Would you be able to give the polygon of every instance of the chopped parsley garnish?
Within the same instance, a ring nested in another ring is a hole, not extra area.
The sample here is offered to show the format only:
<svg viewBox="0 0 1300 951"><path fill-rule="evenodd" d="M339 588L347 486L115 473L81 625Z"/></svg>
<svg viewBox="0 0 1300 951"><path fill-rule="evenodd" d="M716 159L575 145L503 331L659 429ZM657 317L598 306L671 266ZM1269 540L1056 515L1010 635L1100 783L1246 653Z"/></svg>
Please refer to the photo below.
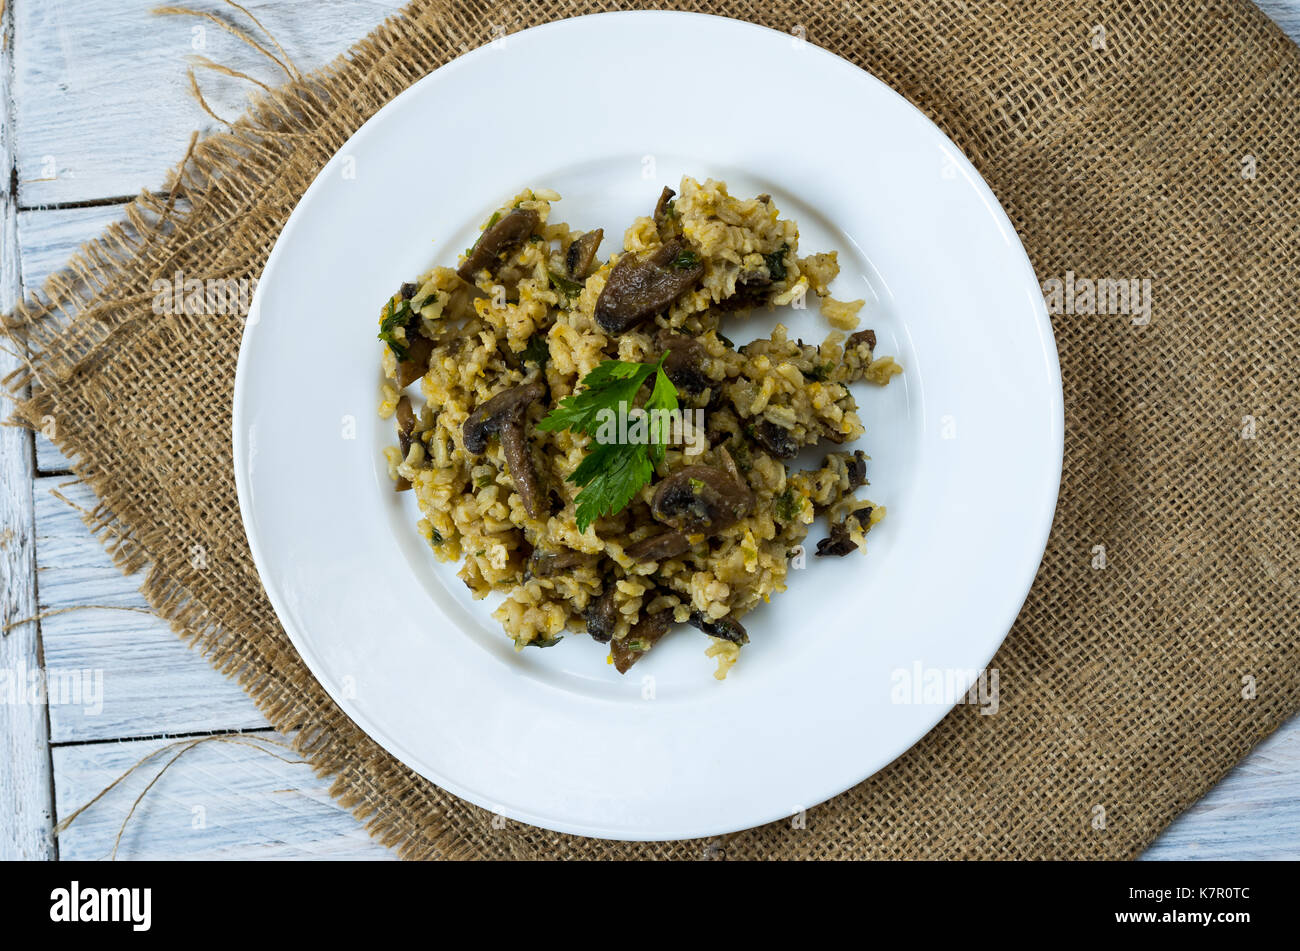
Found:
<svg viewBox="0 0 1300 951"><path fill-rule="evenodd" d="M582 283L572 280L559 274L554 271L548 271L548 276L552 287L559 293L566 298L572 298L577 296L582 290L584 286Z"/></svg>
<svg viewBox="0 0 1300 951"><path fill-rule="evenodd" d="M395 307L391 299L384 310L380 323L379 339L387 344L399 361L406 359L408 350L404 343L396 337L396 332L399 328L405 330L416 316L408 300L401 300Z"/></svg>
<svg viewBox="0 0 1300 951"><path fill-rule="evenodd" d="M521 357L524 362L531 362L544 369L550 358L549 346L546 334L540 332L532 335L527 345L521 353Z"/></svg>
<svg viewBox="0 0 1300 951"><path fill-rule="evenodd" d="M729 451L738 469L742 472L747 473L752 470L753 463L748 444L743 439L739 438L732 444Z"/></svg>
<svg viewBox="0 0 1300 951"><path fill-rule="evenodd" d="M783 243L777 250L764 256L764 260L768 268L771 281L775 283L785 280L787 273L787 268L785 262L785 257L789 249L788 243Z"/></svg>
<svg viewBox="0 0 1300 951"><path fill-rule="evenodd" d="M652 391L644 406L645 411L664 410L675 411L678 407L676 388L664 373L662 356L656 365L605 360L583 378L582 391L564 398L555 409L538 423L538 428L545 431L571 430L593 437L588 453L567 480L581 487L576 499L576 519L579 530L584 533L595 519L621 511L639 490L651 480L655 465L664 458L667 434L662 427L649 426L649 439L643 443L598 442L595 437L606 414L610 412L626 417L641 386L654 375Z"/></svg>
<svg viewBox="0 0 1300 951"><path fill-rule="evenodd" d="M694 251L687 249L683 249L670 261L670 266L675 269L682 270L688 270L695 267L699 262L699 255Z"/></svg>
<svg viewBox="0 0 1300 951"><path fill-rule="evenodd" d="M803 495L797 492L792 488L786 488L774 501L775 514L781 523L792 523L803 509L805 500Z"/></svg>
<svg viewBox="0 0 1300 951"><path fill-rule="evenodd" d="M513 638L517 651L527 647L547 648L557 645L563 638L563 634L558 636L547 638L545 637L532 640L524 640L521 638Z"/></svg>
<svg viewBox="0 0 1300 951"><path fill-rule="evenodd" d="M810 381L823 382L828 380L835 367L831 362L815 365L811 370L801 371L805 379Z"/></svg>

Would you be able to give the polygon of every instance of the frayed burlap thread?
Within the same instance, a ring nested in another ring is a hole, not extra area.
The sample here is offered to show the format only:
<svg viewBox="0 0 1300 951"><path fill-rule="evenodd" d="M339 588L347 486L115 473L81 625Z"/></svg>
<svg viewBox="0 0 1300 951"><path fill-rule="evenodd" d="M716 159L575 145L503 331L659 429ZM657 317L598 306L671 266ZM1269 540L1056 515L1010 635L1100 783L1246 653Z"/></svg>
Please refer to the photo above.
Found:
<svg viewBox="0 0 1300 951"><path fill-rule="evenodd" d="M1151 321L1067 312L1053 318L1064 375L1067 421L1064 480L1053 532L1032 593L998 656L1000 711L991 717L963 705L888 769L794 822L780 822L717 840L641 844L591 841L498 820L414 775L360 732L313 680L285 637L262 591L241 529L230 457L230 403L241 327L237 318L153 315L151 281L175 272L237 278L258 275L281 226L318 169L363 121L426 72L499 33L616 5L418 0L329 67L265 94L228 132L196 140L165 197L148 196L5 323L12 343L30 356L26 370L10 378L22 422L49 432L102 503L87 519L124 570L148 567L144 593L152 607L227 675L233 675L377 838L406 857L903 858L1130 858L1300 705L1296 501L1300 220L1300 51L1248 2L853 2L672 4L797 32L881 77L931 116L970 156L1009 212L1040 276L1151 280Z"/></svg>

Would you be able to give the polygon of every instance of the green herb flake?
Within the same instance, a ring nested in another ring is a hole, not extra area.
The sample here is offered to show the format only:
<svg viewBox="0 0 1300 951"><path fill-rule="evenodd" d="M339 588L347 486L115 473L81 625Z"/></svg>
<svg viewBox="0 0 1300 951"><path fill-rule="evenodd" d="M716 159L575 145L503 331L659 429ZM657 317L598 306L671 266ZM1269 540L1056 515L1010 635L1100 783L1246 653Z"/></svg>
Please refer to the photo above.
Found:
<svg viewBox="0 0 1300 951"><path fill-rule="evenodd" d="M514 638L514 643L517 650L521 650L527 647L548 648L557 645L563 638L562 634L551 638L539 638L532 640L525 640L521 638Z"/></svg>
<svg viewBox="0 0 1300 951"><path fill-rule="evenodd" d="M675 269L682 270L688 270L698 265L700 259L697 253L688 249L683 249L670 261L670 266Z"/></svg>
<svg viewBox="0 0 1300 951"><path fill-rule="evenodd" d="M783 243L777 250L764 256L764 260L768 268L770 279L774 284L785 280L787 273L785 258L790 249L788 243Z"/></svg>
<svg viewBox="0 0 1300 951"><path fill-rule="evenodd" d="M485 488L495 483L494 477L490 475L484 475L476 479L475 482L476 487L481 488Z"/></svg>
<svg viewBox="0 0 1300 951"><path fill-rule="evenodd" d="M748 444L742 439L738 438L729 449L731 455L738 469L742 472L747 473L751 471L753 466L752 458Z"/></svg>
<svg viewBox="0 0 1300 951"><path fill-rule="evenodd" d="M834 364L827 362L814 366L811 370L801 371L805 379L810 381L823 382L827 381L834 369Z"/></svg>
<svg viewBox="0 0 1300 951"><path fill-rule="evenodd" d="M406 345L396 337L398 329L406 330L414 319L415 315L411 308L409 301L401 300L396 306L391 299L384 309L377 338L387 344L399 361L406 359L408 352Z"/></svg>
<svg viewBox="0 0 1300 951"><path fill-rule="evenodd" d="M521 353L521 359L525 362L531 362L544 369L549 361L550 356L549 345L546 334L539 332L531 336L527 345Z"/></svg>
<svg viewBox="0 0 1300 951"><path fill-rule="evenodd" d="M803 508L805 501L804 496L791 488L786 488L774 501L774 509L778 520L784 523L793 523Z"/></svg>
<svg viewBox="0 0 1300 951"><path fill-rule="evenodd" d="M584 284L574 281L553 271L548 271L548 275L552 288L568 300L577 296L583 290Z"/></svg>

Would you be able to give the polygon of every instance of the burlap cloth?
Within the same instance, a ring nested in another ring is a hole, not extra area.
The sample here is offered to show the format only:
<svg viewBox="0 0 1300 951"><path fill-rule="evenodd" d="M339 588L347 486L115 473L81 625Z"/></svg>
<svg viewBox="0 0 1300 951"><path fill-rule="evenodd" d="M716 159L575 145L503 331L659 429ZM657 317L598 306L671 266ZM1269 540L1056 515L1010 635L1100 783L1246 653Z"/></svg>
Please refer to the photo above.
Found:
<svg viewBox="0 0 1300 951"><path fill-rule="evenodd" d="M1300 258L1300 50L1248 2L758 3L736 0L681 5L798 32L869 70L921 107L967 152L1005 206L1042 278L1150 278L1153 310L1145 326L1125 317L1067 313L1053 318L1064 377L1067 433L1061 501L1037 582L994 664L1000 672L1000 712L990 717L963 705L892 766L806 816L707 842L610 844L498 821L419 778L382 750L341 713L299 660L262 592L241 527L231 461L230 410L241 324L237 317L155 317L150 282L178 271L206 277L258 275L284 221L321 165L365 119L427 71L507 30L615 6L557 1L503 6L468 0L420 0L327 70L291 82L225 134L202 138L186 157L167 201L143 196L131 207L131 226L109 231L9 321L12 339L31 353L29 370L8 382L33 387L18 413L30 426L44 426L103 502L89 520L123 569L148 568L145 596L196 647L240 683L321 774L334 777L332 793L405 857L1131 857L1297 707L1300 691L1296 584L1297 263ZM762 83L761 65L737 83Z"/></svg>

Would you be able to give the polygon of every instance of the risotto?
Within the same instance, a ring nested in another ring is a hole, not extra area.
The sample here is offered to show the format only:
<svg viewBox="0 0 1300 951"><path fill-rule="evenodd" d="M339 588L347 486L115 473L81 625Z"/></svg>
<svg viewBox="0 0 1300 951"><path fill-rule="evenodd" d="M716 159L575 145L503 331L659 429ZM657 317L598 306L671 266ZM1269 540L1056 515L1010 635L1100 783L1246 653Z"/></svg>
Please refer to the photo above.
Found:
<svg viewBox="0 0 1300 951"><path fill-rule="evenodd" d="M885 384L902 369L890 356L875 356L875 332L857 328L862 301L837 301L828 290L839 269L835 251L799 256L797 222L781 216L769 195L735 199L722 181L685 179L626 229L620 250L602 259L603 230L579 232L551 218L556 192L527 189L491 215L457 268L437 267L401 288L381 308L382 416L396 419L397 441L385 451L395 489L414 492L422 516L417 526L439 560L461 563L459 575L476 598L504 594L494 614L518 649L554 646L566 632L581 632L610 647L607 661L623 674L673 628L686 623L702 631L721 680L748 641L743 616L786 586L787 572L805 558L803 543L816 516L827 515L828 534L815 544L814 558L865 552L866 534L886 515L883 507L856 495L866 483L866 454L834 448L864 435L850 383ZM784 327L738 346L746 313L757 308L802 307L815 300L830 329L820 345L789 338ZM797 454L830 443L816 468L791 468Z"/></svg>

